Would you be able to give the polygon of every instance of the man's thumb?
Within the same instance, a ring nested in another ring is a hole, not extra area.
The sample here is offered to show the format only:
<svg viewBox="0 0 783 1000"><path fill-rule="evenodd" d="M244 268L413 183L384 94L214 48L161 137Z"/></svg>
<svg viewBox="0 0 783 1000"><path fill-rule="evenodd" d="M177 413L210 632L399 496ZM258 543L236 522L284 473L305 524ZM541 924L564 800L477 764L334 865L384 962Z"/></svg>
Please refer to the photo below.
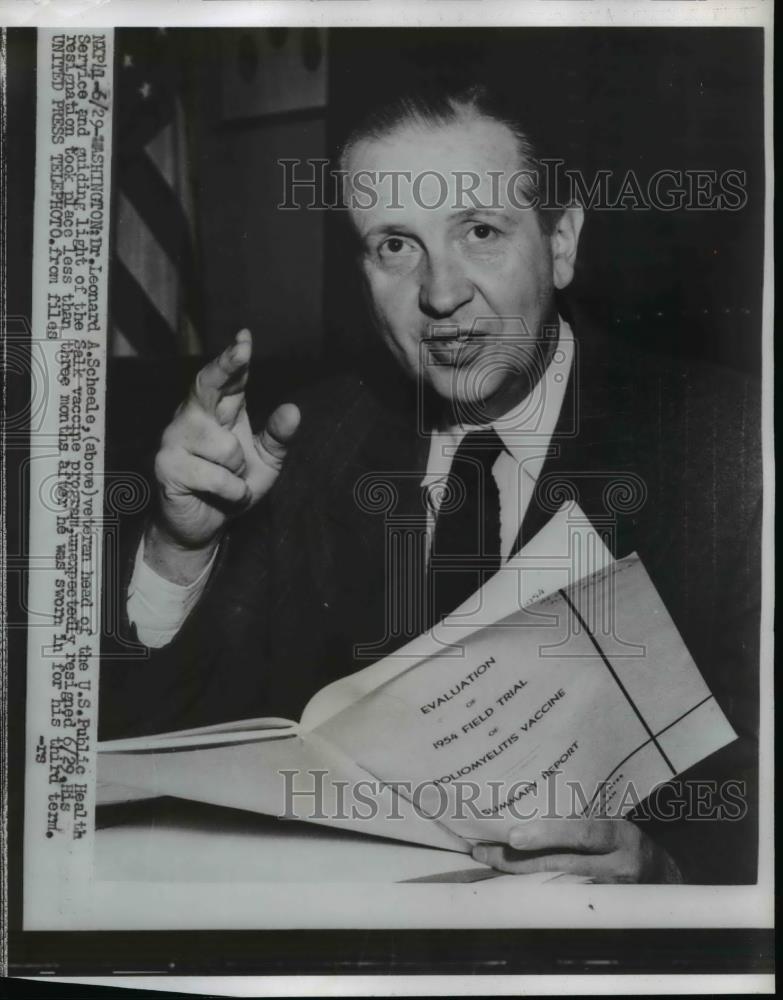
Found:
<svg viewBox="0 0 783 1000"><path fill-rule="evenodd" d="M288 444L298 428L302 416L297 406L291 403L285 403L276 408L268 419L264 431L254 436L254 444L259 455L266 463L274 467L280 467L286 454Z"/></svg>

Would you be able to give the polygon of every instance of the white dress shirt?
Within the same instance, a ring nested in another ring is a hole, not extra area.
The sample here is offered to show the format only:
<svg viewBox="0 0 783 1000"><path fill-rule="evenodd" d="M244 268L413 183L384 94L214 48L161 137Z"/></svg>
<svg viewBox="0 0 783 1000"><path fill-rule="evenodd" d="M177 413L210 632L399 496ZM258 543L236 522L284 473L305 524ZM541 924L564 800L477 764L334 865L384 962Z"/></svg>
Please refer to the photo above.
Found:
<svg viewBox="0 0 783 1000"><path fill-rule="evenodd" d="M510 556L550 445L563 403L574 354L573 336L569 326L561 318L558 343L546 371L532 391L515 407L490 425L495 430L504 446L491 470L498 488L500 509L500 554L505 560ZM448 476L453 458L464 437L469 431L482 429L477 426L461 426L432 431L427 469L421 485L428 490L428 533L431 542L440 499L444 492L442 488Z"/></svg>
<svg viewBox="0 0 783 1000"><path fill-rule="evenodd" d="M561 318L558 343L545 373L530 393L510 411L491 424L505 446L493 466L492 473L499 490L501 546L501 557L509 558L547 453L561 410L574 355L573 335L568 324ZM127 610L130 621L135 623L139 640L150 648L158 648L171 641L202 594L215 560L215 555L197 580L186 586L175 584L159 576L144 561L144 543L142 539L137 555L128 594ZM445 484L455 452L465 435L478 427L462 425L432 431L427 466L422 485L428 492L428 535L431 541L442 490L439 485Z"/></svg>

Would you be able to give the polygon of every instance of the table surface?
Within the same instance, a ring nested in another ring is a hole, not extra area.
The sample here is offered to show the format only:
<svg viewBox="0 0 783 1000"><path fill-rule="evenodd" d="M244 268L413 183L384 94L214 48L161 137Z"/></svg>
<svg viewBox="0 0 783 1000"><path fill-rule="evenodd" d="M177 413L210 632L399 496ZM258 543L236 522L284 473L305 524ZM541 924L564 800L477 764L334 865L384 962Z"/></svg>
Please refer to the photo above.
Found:
<svg viewBox="0 0 783 1000"><path fill-rule="evenodd" d="M99 807L96 818L95 877L107 881L226 882L380 882L388 884L412 879L469 881L493 876L491 870L464 854L355 833L306 822L284 820L256 813L167 797Z"/></svg>

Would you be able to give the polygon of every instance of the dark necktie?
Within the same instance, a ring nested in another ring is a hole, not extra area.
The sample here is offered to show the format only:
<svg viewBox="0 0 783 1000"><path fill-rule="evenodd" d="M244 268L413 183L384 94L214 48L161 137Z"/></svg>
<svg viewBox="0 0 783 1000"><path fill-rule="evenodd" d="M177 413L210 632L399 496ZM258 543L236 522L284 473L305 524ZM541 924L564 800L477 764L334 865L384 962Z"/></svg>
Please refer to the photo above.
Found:
<svg viewBox="0 0 783 1000"><path fill-rule="evenodd" d="M498 490L492 472L492 467L504 446L496 432L489 428L467 433L454 456L437 515L430 553L428 574L430 607L430 622L434 624L452 611L480 587L500 566L500 515Z"/></svg>

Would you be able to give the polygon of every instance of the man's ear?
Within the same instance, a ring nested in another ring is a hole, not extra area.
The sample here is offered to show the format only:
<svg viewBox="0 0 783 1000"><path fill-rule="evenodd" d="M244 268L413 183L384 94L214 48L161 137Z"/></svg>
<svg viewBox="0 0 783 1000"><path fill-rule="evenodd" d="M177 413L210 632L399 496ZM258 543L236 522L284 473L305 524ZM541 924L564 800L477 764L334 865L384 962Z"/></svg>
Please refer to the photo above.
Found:
<svg viewBox="0 0 783 1000"><path fill-rule="evenodd" d="M582 206L575 205L566 208L558 220L550 237L552 250L553 280L555 288L562 289L569 285L573 278L579 238L584 220L584 212Z"/></svg>

